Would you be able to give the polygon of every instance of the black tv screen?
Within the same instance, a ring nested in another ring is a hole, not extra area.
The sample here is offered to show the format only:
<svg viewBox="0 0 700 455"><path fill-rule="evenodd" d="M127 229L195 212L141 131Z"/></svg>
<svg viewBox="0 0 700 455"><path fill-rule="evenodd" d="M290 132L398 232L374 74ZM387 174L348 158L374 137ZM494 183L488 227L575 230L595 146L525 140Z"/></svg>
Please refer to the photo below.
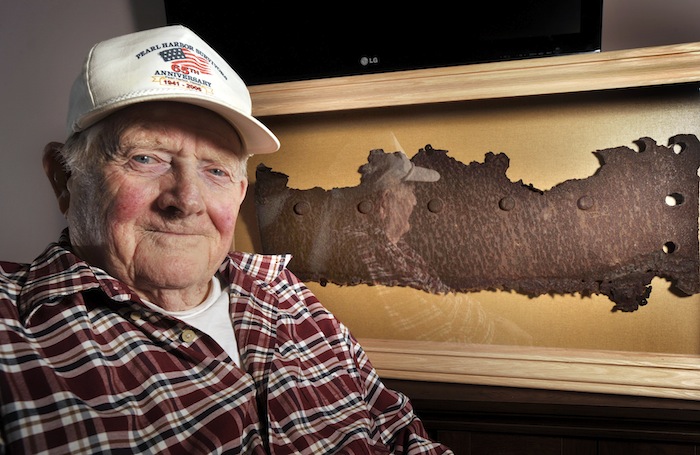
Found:
<svg viewBox="0 0 700 455"><path fill-rule="evenodd" d="M394 7L376 1L372 6L361 3L322 3L313 8L285 2L273 5L268 2L257 2L258 6L246 6L236 2L201 0L164 0L168 24L183 24L192 29L220 53L249 85L469 64L598 51L601 45L602 13L602 0L478 0L450 6L428 2L418 3L412 7L402 3Z"/></svg>

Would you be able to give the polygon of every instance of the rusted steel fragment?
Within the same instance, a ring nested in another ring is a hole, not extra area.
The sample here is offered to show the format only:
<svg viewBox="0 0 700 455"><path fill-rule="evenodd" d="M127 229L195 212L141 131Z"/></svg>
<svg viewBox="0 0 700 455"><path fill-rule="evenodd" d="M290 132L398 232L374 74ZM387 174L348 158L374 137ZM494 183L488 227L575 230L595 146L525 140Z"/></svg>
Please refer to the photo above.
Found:
<svg viewBox="0 0 700 455"><path fill-rule="evenodd" d="M594 152L602 165L592 177L564 181L546 192L506 178L509 159L505 154L486 153L484 162L465 165L449 156L447 151L425 146L410 161L402 154L371 150L367 164L360 167L361 181L357 187L300 190L288 188L288 177L261 165L257 168L256 205L264 253L293 253L290 268L303 280L344 285L373 284L407 286L433 293L512 290L532 296L547 294L604 294L614 302L614 310L633 311L646 303L651 291L650 281L656 276L668 279L676 290L688 295L700 292L698 232L698 169L700 165L700 143L694 135L672 136L667 148L646 137L637 141L639 152L625 146Z"/></svg>

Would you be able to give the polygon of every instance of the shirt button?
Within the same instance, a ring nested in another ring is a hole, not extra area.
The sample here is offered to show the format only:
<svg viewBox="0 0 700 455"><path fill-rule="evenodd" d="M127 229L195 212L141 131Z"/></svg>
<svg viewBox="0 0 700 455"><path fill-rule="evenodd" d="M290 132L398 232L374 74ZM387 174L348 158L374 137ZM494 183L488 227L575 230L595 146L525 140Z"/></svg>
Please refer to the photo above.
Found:
<svg viewBox="0 0 700 455"><path fill-rule="evenodd" d="M181 341L188 343L193 342L196 337L196 335L194 331L189 329L186 329L181 332L180 337Z"/></svg>
<svg viewBox="0 0 700 455"><path fill-rule="evenodd" d="M137 321L141 319L141 313L137 311L133 311L129 314L129 318L133 321Z"/></svg>

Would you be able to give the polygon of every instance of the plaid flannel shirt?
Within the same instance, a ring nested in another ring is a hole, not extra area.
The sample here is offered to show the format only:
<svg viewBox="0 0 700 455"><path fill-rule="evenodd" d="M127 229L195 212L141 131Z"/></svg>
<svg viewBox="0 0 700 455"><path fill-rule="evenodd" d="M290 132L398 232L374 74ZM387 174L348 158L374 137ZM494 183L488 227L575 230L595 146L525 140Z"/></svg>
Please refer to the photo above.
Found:
<svg viewBox="0 0 700 455"><path fill-rule="evenodd" d="M220 279L230 285L231 314L243 368L236 366L216 342L200 331L176 319L148 310L128 287L72 255L66 231L58 244L53 244L32 264L0 263L0 407L2 418L0 453L56 454L61 453L144 453L172 454L255 453L313 454L450 453L448 449L430 441L405 396L385 388L356 340L285 267L290 257L232 253L219 270Z"/></svg>

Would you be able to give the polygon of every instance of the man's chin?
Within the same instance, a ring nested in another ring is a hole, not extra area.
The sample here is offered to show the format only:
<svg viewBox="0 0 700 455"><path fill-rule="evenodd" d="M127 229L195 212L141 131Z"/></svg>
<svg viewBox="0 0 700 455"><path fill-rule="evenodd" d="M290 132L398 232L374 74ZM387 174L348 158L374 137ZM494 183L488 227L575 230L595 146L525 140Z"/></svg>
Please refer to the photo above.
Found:
<svg viewBox="0 0 700 455"><path fill-rule="evenodd" d="M194 285L200 285L209 281L215 272L215 270L209 270L214 267L203 260L203 255L198 257L178 256L171 256L166 254L139 267L140 271L141 279L166 288L182 288Z"/></svg>
<svg viewBox="0 0 700 455"><path fill-rule="evenodd" d="M158 232L154 233L151 233L150 239L155 245L166 248L174 248L178 249L191 248L194 250L198 250L202 247L202 243L206 241L206 237L202 235L170 232Z"/></svg>

